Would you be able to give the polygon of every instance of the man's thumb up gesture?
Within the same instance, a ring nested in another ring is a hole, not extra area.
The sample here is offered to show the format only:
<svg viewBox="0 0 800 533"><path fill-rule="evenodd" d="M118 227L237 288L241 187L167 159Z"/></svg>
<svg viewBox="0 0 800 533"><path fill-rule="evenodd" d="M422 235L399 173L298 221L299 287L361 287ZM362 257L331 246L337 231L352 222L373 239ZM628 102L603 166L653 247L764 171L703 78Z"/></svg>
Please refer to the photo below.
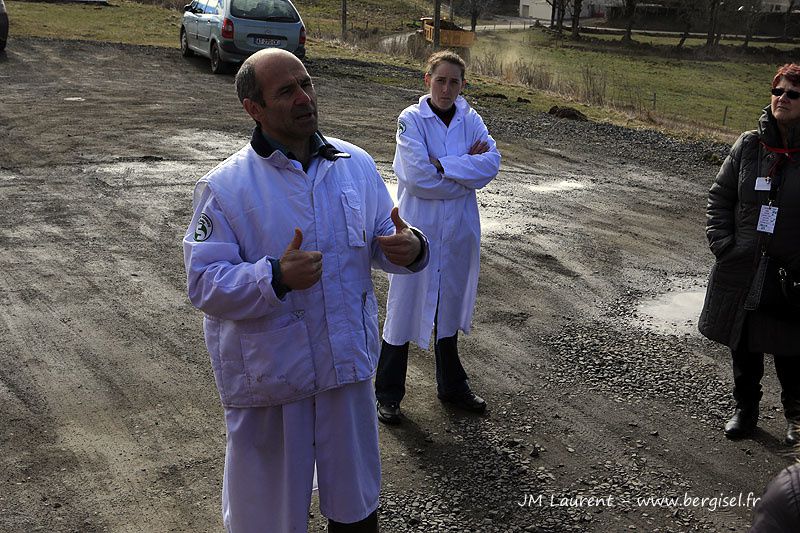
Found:
<svg viewBox="0 0 800 533"><path fill-rule="evenodd" d="M394 207L391 212L391 218L395 226L395 234L387 236L378 236L377 240L385 256L394 264L405 267L411 264L419 255L421 248L421 244L419 239L409 228L409 227L399 215L398 207Z"/></svg>
<svg viewBox="0 0 800 533"><path fill-rule="evenodd" d="M318 251L304 251L300 250L303 240L303 236L300 228L295 228L294 236L284 252L280 259L281 282L292 290L302 290L311 287L320 279L322 272L322 254Z"/></svg>

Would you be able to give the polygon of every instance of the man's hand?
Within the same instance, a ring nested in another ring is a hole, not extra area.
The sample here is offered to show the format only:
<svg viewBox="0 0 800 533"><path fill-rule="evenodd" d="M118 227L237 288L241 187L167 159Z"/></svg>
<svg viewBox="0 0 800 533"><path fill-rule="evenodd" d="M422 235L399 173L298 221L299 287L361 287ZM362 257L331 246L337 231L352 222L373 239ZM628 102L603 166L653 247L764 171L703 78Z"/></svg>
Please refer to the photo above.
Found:
<svg viewBox="0 0 800 533"><path fill-rule="evenodd" d="M282 283L293 290L303 290L311 287L320 279L322 272L322 254L318 251L300 251L303 238L302 231L296 227L294 237L279 260L280 264L281 278Z"/></svg>
<svg viewBox="0 0 800 533"><path fill-rule="evenodd" d="M408 226L399 215L398 208L394 207L391 212L391 217L396 229L394 235L376 237L385 256L394 264L405 267L411 264L419 255L421 248L421 244L419 238L410 230Z"/></svg>
<svg viewBox="0 0 800 533"><path fill-rule="evenodd" d="M468 152L468 155L477 155L485 153L489 151L489 144L484 141L478 140L473 144Z"/></svg>

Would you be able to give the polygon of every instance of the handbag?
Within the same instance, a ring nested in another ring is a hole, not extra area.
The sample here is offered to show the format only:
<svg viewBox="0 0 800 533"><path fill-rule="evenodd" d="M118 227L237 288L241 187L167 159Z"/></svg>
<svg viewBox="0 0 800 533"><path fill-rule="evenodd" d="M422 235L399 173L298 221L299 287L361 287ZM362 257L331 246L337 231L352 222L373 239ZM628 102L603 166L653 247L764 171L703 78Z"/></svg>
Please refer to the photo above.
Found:
<svg viewBox="0 0 800 533"><path fill-rule="evenodd" d="M787 302L796 310L800 310L800 280L799 282L800 276L793 275L790 271L783 267L778 267L777 274L783 295Z"/></svg>
<svg viewBox="0 0 800 533"><path fill-rule="evenodd" d="M762 253L750 289L745 300L744 309L750 311L757 310L773 316L785 318L795 315L800 315L800 281L797 281L798 276L792 274L787 268L780 266L768 255Z"/></svg>

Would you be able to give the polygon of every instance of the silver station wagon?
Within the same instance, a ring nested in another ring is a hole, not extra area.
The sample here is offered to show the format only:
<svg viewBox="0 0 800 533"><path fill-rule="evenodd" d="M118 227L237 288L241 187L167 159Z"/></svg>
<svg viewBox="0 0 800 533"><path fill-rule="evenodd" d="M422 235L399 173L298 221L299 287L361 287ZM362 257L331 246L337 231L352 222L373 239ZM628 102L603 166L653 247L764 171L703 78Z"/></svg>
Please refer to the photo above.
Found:
<svg viewBox="0 0 800 533"><path fill-rule="evenodd" d="M298 11L289 0L194 0L185 7L180 33L180 43L183 56L195 54L210 58L212 72L219 73L226 71L231 64L240 63L249 56L260 49L274 47L285 49L302 59L305 55L306 30Z"/></svg>

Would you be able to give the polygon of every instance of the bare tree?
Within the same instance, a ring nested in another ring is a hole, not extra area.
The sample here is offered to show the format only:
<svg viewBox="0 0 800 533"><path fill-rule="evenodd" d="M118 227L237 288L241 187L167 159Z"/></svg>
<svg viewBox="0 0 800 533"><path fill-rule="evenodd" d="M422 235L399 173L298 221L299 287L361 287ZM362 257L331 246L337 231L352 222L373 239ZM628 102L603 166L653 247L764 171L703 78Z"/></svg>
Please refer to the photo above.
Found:
<svg viewBox="0 0 800 533"><path fill-rule="evenodd" d="M694 0L678 0L675 5L676 13L676 17L683 30L680 40L676 46L678 49L682 48L694 25L695 20L698 20L703 14L705 4L699 3Z"/></svg>
<svg viewBox="0 0 800 533"><path fill-rule="evenodd" d="M719 17L720 7L722 3L721 0L708 0L708 25L706 46L710 47L714 45L716 40L715 38L719 24Z"/></svg>
<svg viewBox="0 0 800 533"><path fill-rule="evenodd" d="M763 15L762 11L763 5L763 0L743 0L743 4L737 8L737 12L743 16L744 33L745 35L742 47L746 48L751 40L757 26Z"/></svg>
<svg viewBox="0 0 800 533"><path fill-rule="evenodd" d="M580 15L582 8L582 0L572 0L572 17L571 38L574 40L580 40L579 31L579 21Z"/></svg>
<svg viewBox="0 0 800 533"><path fill-rule="evenodd" d="M783 32L782 36L784 39L788 37L789 30L791 17L791 13L797 5L797 0L790 0L784 15L784 21Z"/></svg>
<svg viewBox="0 0 800 533"><path fill-rule="evenodd" d="M547 0L547 2L551 7L551 14L550 29L555 31L559 34L563 32L563 22L567 9L568 0Z"/></svg>
<svg viewBox="0 0 800 533"><path fill-rule="evenodd" d="M471 26L471 30L475 31L478 19L481 15L490 13L496 4L496 0L460 0L459 4L460 12L464 13L470 17Z"/></svg>
<svg viewBox="0 0 800 533"><path fill-rule="evenodd" d="M624 5L624 17L626 21L626 25L625 32L622 39L623 41L628 42L632 40L632 29L634 24L638 0L625 0Z"/></svg>

